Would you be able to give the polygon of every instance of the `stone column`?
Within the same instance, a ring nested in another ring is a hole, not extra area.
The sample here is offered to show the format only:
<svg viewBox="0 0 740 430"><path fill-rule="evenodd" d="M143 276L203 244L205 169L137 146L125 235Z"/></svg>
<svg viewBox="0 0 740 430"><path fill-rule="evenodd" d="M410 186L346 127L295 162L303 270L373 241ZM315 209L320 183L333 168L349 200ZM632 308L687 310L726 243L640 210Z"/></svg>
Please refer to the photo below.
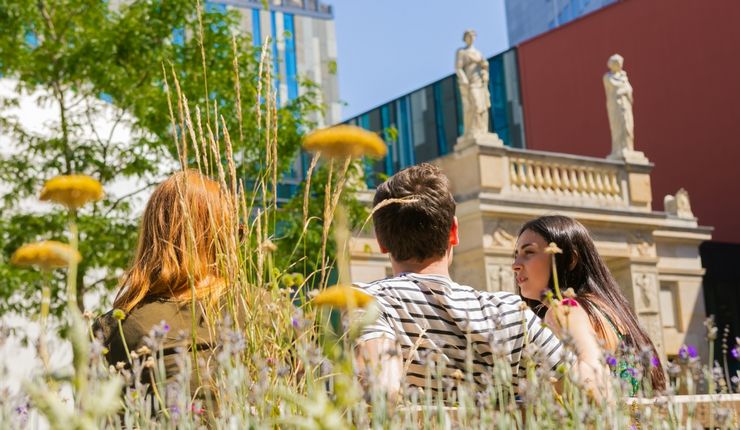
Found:
<svg viewBox="0 0 740 430"><path fill-rule="evenodd" d="M665 360L662 323L660 315L659 294L660 287L658 277L657 258L652 257L625 259L611 265L612 272L623 292L629 301L640 322L655 345L662 360Z"/></svg>

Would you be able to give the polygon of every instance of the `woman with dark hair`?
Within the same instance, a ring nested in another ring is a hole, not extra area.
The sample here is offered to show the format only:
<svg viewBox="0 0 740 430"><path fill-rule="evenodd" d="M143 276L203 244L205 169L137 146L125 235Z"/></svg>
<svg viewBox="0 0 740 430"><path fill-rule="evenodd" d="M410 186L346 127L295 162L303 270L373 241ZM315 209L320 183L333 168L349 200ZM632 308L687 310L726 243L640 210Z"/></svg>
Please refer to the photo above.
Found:
<svg viewBox="0 0 740 430"><path fill-rule="evenodd" d="M638 321L628 302L600 256L588 231L581 223L569 217L556 215L541 217L528 222L520 229L515 250L515 259L512 266L522 296L530 301L540 301L547 310L543 319L552 327L563 332L562 309L558 311L543 300L548 291L554 287L552 272L552 254L546 251L550 243L555 243L562 252L554 254L558 283L561 290L572 289L576 296L563 300L568 312L569 334L574 337L591 334L596 336L608 353L617 356L620 347L629 347L638 352L649 355L646 365L649 369L648 379L654 390L665 390L665 376L654 345ZM620 377L628 379L632 386L632 395L636 394L639 384L634 371L624 358L617 360L610 358L610 366L615 367Z"/></svg>

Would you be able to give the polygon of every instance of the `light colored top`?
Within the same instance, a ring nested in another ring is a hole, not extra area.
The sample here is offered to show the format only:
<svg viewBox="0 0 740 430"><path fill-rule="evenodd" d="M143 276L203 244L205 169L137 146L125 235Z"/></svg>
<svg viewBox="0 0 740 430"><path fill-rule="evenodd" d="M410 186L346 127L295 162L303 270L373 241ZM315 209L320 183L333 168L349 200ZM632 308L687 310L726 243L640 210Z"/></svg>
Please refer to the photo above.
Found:
<svg viewBox="0 0 740 430"><path fill-rule="evenodd" d="M429 371L428 363L436 358L437 363L444 363L443 377L452 377L457 369L467 375L466 358L469 350L472 360L472 374L479 387L483 388L493 380L493 364L496 354L511 363L513 378L512 383L516 388L519 377L524 377L524 365L520 363L525 347L540 366L555 370L564 358L563 348L557 338L530 309L519 307L523 302L519 296L508 292L491 293L460 285L445 276L405 273L398 276L366 284L357 284L358 288L375 297L380 309L380 315L375 323L366 327L359 338L360 342L382 337L396 341L400 346L405 368L405 381L409 386L426 387L427 373L434 380L438 370ZM431 389L438 385L433 383Z"/></svg>

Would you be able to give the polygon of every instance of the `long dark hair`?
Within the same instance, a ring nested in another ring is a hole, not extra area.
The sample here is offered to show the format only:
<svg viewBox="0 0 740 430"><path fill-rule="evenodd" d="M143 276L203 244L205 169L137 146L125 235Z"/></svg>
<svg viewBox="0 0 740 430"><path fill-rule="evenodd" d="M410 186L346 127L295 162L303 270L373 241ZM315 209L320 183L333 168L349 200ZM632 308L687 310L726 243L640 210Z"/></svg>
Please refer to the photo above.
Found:
<svg viewBox="0 0 740 430"><path fill-rule="evenodd" d="M555 255L559 284L562 289L571 287L576 294L576 299L586 312L597 333L605 338L607 333L601 319L596 312L601 311L616 327L623 339L631 344L638 352L650 348L654 357L658 356L655 346L639 323L635 314L603 260L598 253L588 230L578 221L566 216L553 215L540 217L526 223L519 232L519 236L526 230L530 230L542 236L547 243L554 242L563 252ZM665 377L662 366L659 362L646 364L650 369L650 377L653 388L657 390L665 390ZM553 287L552 274L549 287Z"/></svg>

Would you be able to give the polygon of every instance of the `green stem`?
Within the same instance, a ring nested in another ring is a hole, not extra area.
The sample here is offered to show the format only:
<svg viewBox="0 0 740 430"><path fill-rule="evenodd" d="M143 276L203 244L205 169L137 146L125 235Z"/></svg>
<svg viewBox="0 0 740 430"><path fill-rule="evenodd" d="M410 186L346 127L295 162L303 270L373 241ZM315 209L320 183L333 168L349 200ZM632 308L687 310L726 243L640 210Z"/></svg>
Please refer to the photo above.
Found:
<svg viewBox="0 0 740 430"><path fill-rule="evenodd" d="M157 387L157 381L155 378L153 369L149 367L149 371L151 380L151 386L154 394L159 404L161 409L166 417L169 419L170 415L168 411L165 403L161 396Z"/></svg>
<svg viewBox="0 0 740 430"><path fill-rule="evenodd" d="M555 291L556 297L557 295L558 300L562 302L563 298L561 292L560 292L558 275L557 270L555 254L552 254L552 268L553 280Z"/></svg>
<svg viewBox="0 0 740 430"><path fill-rule="evenodd" d="M86 388L87 380L89 345L84 321L78 305L76 284L78 263L75 259L71 259L68 272L67 281L67 309L69 318L70 330L70 339L72 344L73 354L73 361L75 372L73 380L75 391L78 395L84 393ZM70 209L69 216L70 246L76 251L78 250L78 230L76 222L76 210Z"/></svg>
<svg viewBox="0 0 740 430"><path fill-rule="evenodd" d="M122 320L116 319L119 332L121 338L121 342L124 348L124 350L128 361L133 367L133 364L126 340L124 334L121 321Z"/></svg>
<svg viewBox="0 0 740 430"><path fill-rule="evenodd" d="M44 270L44 285L42 288L42 292L40 316L40 322L39 320L40 327L38 341L38 346L39 356L44 367L45 372L49 372L49 359L46 341L46 328L50 304L50 284L51 272L47 270Z"/></svg>

